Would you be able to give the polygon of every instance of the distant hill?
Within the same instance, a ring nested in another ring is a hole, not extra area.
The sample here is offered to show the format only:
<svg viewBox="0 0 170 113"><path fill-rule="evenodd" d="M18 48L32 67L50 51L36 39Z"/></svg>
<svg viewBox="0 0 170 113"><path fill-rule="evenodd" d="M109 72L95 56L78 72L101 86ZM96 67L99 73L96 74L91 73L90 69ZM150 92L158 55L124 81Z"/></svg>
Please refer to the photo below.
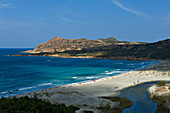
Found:
<svg viewBox="0 0 170 113"><path fill-rule="evenodd" d="M100 38L96 40L80 39L75 39L77 40L71 39L64 39L60 37L55 37L51 39L45 43L41 44L38 44L34 50L29 50L24 52L27 53L41 53L48 52L53 53L58 52L62 52L70 50L82 50L84 48L99 47L106 46L114 44L118 45L133 44L141 44L137 42L135 42L119 41L113 37L112 37L105 39Z"/></svg>

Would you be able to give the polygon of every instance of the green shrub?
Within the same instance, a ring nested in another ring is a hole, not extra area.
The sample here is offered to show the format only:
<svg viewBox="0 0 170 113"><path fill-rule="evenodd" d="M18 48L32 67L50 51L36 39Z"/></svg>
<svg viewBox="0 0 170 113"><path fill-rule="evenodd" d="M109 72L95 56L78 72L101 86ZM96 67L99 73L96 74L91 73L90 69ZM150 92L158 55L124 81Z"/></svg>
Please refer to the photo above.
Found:
<svg viewBox="0 0 170 113"><path fill-rule="evenodd" d="M165 86L166 84L166 82L164 81L160 81L162 82L157 82L156 85L157 86L161 87L159 86Z"/></svg>
<svg viewBox="0 0 170 113"><path fill-rule="evenodd" d="M15 98L6 98L2 97L0 100L0 113L75 113L75 111L79 109L79 108L72 106L67 107L63 104L58 105L54 104L52 104L49 102L42 101L42 100L37 98L37 97L32 98L28 98L27 96L25 97L17 98L13 97Z"/></svg>

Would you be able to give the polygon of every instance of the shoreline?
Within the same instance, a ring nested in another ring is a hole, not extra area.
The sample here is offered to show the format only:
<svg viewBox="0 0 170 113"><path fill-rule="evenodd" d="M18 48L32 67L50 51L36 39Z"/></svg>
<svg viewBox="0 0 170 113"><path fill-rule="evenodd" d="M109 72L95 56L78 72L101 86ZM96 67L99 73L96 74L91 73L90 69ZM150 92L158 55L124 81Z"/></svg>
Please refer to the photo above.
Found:
<svg viewBox="0 0 170 113"><path fill-rule="evenodd" d="M97 113L96 108L100 107L104 105L105 106L109 105L113 107L115 107L119 104L116 102L112 102L107 99L100 98L103 97L108 97L117 95L121 92L120 91L126 88L147 82L158 81L170 81L170 61L162 61L157 63L149 65L144 68L126 72L122 74L119 74L115 76L107 77L98 79L94 81L90 81L81 83L76 83L49 88L41 90L34 91L22 94L16 95L17 98L27 96L31 98L35 97L34 96L45 101L48 101L54 104L65 104L66 106L73 105L82 109L84 109L94 111Z"/></svg>
<svg viewBox="0 0 170 113"><path fill-rule="evenodd" d="M136 69L123 72L122 73L110 76L101 77L99 78L90 80L86 80L79 82L72 83L61 85L60 85L53 87L43 89L33 90L35 91L31 91L24 93L20 93L23 94L27 94L27 93L39 91L52 88L59 87L68 87L82 84L94 83L94 80L96 81L95 82L99 80L99 81L105 79L110 79L116 76L119 76L123 74L131 71L135 71L143 69L154 64L156 64L160 62L164 62L163 61L159 61L159 62L151 64L149 64L145 66L140 68L136 68ZM143 83L138 83L141 84ZM130 87L132 86L127 86ZM20 95L20 94L16 94L19 95ZM109 58L108 60L110 60ZM138 85L137 83L136 85Z"/></svg>
<svg viewBox="0 0 170 113"><path fill-rule="evenodd" d="M123 74L131 71L135 71L140 70L147 67L152 65L155 64L159 63L160 62L165 62L163 61L159 61L159 62L151 64L149 64L143 67L134 69L132 70L126 71L119 74L114 75L110 76L101 77L96 79L91 80L86 80L79 82L71 83L69 84L65 84L61 85L63 84L60 85L47 88L43 89L39 89L27 92L25 92L17 94L12 95L12 93L11 94L10 98L11 97L23 94L28 94L26 93L41 91L47 89L58 87L65 87L76 86L82 84L94 83L92 82L95 80L95 82L100 81L104 79L111 79L116 76L119 76ZM5 91L9 93L11 92L13 92L13 90L9 91ZM92 59L90 58L82 58L85 59ZM52 56L46 56L49 57L54 57ZM61 58L63 57L59 57L57 58ZM111 60L113 59L109 59L107 60ZM132 86L127 86L130 87ZM94 57L93 59L95 59Z"/></svg>
<svg viewBox="0 0 170 113"><path fill-rule="evenodd" d="M57 86L58 89L64 88L65 89L70 89L74 87L78 87L76 89L80 86L80 87L85 85L86 86L98 84L102 81L108 81L113 80L119 78L125 77L125 75L127 79L127 75L129 76L129 74L133 74L133 75L137 72L138 73L140 73L140 71L149 71L147 70L157 65L168 62L170 61L160 61L160 62L149 65L143 68L130 71L122 73L117 75L106 77L100 78L95 80L95 82L93 81L85 81L77 83L73 83L59 86ZM135 82L132 82L132 84L128 84L114 89L117 89L112 92L117 91L118 91L128 87L134 86L140 84L148 82L157 81L163 81L161 80L165 81L163 80L168 81L170 81L170 72L166 71L165 72L166 77L158 78L154 78L146 80L141 80L143 79L136 81L134 80L136 79L132 80ZM51 89L51 88L47 88L47 89L38 90L29 92L27 93L23 93L26 94L33 92L39 92L39 91ZM102 95L105 96L109 96L109 95ZM112 95L114 95L114 93L110 95L111 96ZM52 88L56 88L57 87L52 87ZM154 76L158 76L160 75L156 75ZM131 77L133 78L133 76L130 76ZM144 78L146 77L141 77ZM23 94L18 94L21 95ZM93 95L96 96L98 95Z"/></svg>

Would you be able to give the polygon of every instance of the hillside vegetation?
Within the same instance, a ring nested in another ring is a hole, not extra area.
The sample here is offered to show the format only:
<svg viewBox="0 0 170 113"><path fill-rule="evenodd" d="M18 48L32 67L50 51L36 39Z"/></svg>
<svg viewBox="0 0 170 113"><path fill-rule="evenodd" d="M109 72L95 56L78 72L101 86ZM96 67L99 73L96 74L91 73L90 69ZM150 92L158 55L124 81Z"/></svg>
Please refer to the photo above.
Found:
<svg viewBox="0 0 170 113"><path fill-rule="evenodd" d="M43 44L39 44L34 50L29 50L24 52L27 53L33 53L29 56L51 56L69 58L103 58L107 59L124 60L169 60L170 58L170 39L162 40L154 43L132 42L123 41L119 41L113 37L112 37L105 39L100 38L96 40L80 39L75 39L77 40L71 39L63 39L59 37L55 37ZM22 55L17 55L20 56L24 56Z"/></svg>
<svg viewBox="0 0 170 113"><path fill-rule="evenodd" d="M55 37L53 38L46 42L47 43L38 44L34 50L26 51L26 53L35 53L50 52L52 53L57 52L61 52L69 50L82 50L80 49L85 48L98 47L105 46L115 44L119 45L130 44L140 44L137 42L131 42L123 41L119 41L113 37L112 37L105 39L99 38L96 40L81 39L64 39L60 37Z"/></svg>
<svg viewBox="0 0 170 113"><path fill-rule="evenodd" d="M150 59L155 60L169 60L170 58L170 39L166 39L168 40L163 40L158 42L145 44L124 45L112 45L100 47L86 48L83 49L78 51L65 51L65 53L69 53L74 55L75 54L92 53L101 53L103 54L96 56L99 58L117 59L129 59L133 60L137 59L146 60Z"/></svg>

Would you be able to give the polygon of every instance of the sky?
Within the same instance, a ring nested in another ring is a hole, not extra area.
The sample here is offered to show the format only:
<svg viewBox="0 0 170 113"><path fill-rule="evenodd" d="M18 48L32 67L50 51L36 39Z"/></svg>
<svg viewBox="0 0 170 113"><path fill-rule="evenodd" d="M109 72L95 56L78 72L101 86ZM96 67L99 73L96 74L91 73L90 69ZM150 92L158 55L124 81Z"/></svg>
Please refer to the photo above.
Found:
<svg viewBox="0 0 170 113"><path fill-rule="evenodd" d="M112 36L121 41L132 41L151 42L155 42L161 40L170 38L170 0L0 0L0 48L34 48L38 43L43 43L56 36L58 36L67 39L71 38L74 39L83 38L90 39L94 40L98 38L107 38Z"/></svg>

